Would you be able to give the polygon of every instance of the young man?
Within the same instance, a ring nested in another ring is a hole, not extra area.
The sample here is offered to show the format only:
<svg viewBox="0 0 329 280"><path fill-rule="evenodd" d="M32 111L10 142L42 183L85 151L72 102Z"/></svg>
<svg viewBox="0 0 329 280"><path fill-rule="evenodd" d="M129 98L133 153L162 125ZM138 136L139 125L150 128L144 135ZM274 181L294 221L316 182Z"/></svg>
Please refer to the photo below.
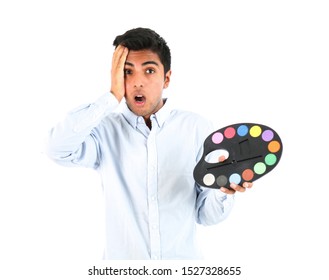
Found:
<svg viewBox="0 0 329 280"><path fill-rule="evenodd" d="M223 188L219 190L202 188L196 184L193 178L193 170L202 154L203 141L213 130L211 124L197 114L172 109L170 101L162 98L162 91L169 86L171 75L171 58L170 51L164 39L152 30L144 28L137 28L128 31L114 40L115 49L112 62L111 81L111 90L93 103L75 110L68 115L65 120L51 130L48 145L48 155L57 162L64 165L91 167L97 170L101 176L106 204L106 238L105 259L197 259L201 257L196 241L196 222L205 225L215 224L226 218L232 207L235 191L244 191L246 187L251 187L253 183L247 183L243 186L232 184L233 191ZM116 110L123 99L125 99L122 110Z"/></svg>

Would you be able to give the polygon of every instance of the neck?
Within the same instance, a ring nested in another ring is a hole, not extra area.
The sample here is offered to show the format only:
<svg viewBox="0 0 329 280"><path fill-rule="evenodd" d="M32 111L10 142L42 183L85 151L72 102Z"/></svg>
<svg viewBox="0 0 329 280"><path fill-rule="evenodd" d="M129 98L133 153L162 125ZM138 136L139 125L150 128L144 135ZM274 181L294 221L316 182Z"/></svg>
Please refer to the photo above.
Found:
<svg viewBox="0 0 329 280"><path fill-rule="evenodd" d="M146 118L144 117L145 122L147 126L148 126L150 130L152 129L152 125L150 117Z"/></svg>

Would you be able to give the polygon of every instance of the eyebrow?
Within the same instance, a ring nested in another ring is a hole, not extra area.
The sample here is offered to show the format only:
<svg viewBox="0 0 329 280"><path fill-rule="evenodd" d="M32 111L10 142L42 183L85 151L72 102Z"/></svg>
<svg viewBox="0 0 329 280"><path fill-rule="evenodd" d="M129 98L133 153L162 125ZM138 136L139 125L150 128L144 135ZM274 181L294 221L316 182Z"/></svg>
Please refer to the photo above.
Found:
<svg viewBox="0 0 329 280"><path fill-rule="evenodd" d="M154 61L145 61L147 62L143 62L142 65L143 66L150 64L152 64L158 66L160 65L156 62ZM135 65L133 63L129 62L128 63L126 60L125 65L128 65L133 67Z"/></svg>

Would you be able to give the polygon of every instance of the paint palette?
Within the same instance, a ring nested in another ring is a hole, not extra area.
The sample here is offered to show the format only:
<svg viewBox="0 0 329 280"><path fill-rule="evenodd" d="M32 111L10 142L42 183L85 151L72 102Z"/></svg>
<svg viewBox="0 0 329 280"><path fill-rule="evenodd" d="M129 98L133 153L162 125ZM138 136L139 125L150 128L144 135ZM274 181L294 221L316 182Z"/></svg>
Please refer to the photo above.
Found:
<svg viewBox="0 0 329 280"><path fill-rule="evenodd" d="M200 185L205 187L218 189L222 187L231 189L229 186L231 182L241 185L245 182L252 182L260 178L270 172L278 163L281 157L283 148L281 139L277 133L271 128L262 124L250 123L239 123L224 127L214 132L208 136L204 142L204 150L202 158L197 164L193 173L195 181Z"/></svg>

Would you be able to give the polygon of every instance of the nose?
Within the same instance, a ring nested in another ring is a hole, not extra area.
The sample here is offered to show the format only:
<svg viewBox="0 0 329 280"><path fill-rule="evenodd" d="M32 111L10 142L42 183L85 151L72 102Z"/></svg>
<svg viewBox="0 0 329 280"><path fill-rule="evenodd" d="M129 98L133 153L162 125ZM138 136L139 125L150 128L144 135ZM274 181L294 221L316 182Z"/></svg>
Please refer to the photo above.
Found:
<svg viewBox="0 0 329 280"><path fill-rule="evenodd" d="M143 80L143 76L141 74L137 73L135 73L133 81L134 88L142 88L144 84Z"/></svg>

